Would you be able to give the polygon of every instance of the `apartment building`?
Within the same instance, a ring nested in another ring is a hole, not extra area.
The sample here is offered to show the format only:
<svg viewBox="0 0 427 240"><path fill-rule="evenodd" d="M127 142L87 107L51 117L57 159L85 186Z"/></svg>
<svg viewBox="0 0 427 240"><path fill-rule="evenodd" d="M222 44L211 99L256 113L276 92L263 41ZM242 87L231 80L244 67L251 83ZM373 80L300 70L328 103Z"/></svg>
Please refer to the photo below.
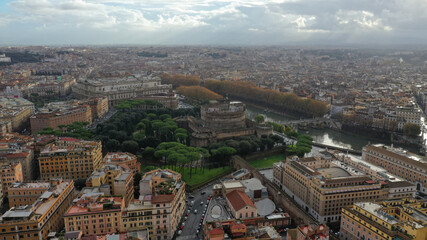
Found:
<svg viewBox="0 0 427 240"><path fill-rule="evenodd" d="M32 180L37 175L34 171L34 168L36 164L34 160L34 152L30 149L16 149L6 148L8 149L4 153L0 153L0 158L4 160L0 160L3 161L7 161L11 163L21 163L22 167L23 175L24 180L29 181L27 180Z"/></svg>
<svg viewBox="0 0 427 240"><path fill-rule="evenodd" d="M377 202L362 202L356 203L351 206L347 206L342 209L342 214L340 232L340 239L347 240L354 240L358 239L371 240L390 240L395 239L410 240L423 240L427 239L427 203L424 201L420 201L413 199L402 199L398 200L389 200Z"/></svg>
<svg viewBox="0 0 427 240"><path fill-rule="evenodd" d="M369 145L364 147L362 151L362 156L363 160L386 169L390 173L402 178L416 185L418 191L427 194L427 158L411 153L400 148L395 148L392 146L387 146L380 144L375 145Z"/></svg>
<svg viewBox="0 0 427 240"><path fill-rule="evenodd" d="M54 142L46 145L41 151L38 157L39 166L41 179L46 180L53 178L74 179L85 179L91 176L93 171L100 168L102 163L102 146L100 141L88 141L65 137L57 137Z"/></svg>
<svg viewBox="0 0 427 240"><path fill-rule="evenodd" d="M84 193L73 201L73 203L63 216L65 224L65 229L68 234L68 232L81 231L86 236L96 236L116 233L121 231L120 223L121 221L121 212L125 205L125 201L123 197L115 196L103 196L103 193Z"/></svg>
<svg viewBox="0 0 427 240"><path fill-rule="evenodd" d="M23 98L9 97L1 97L0 100L0 105L1 107L6 109L11 108L30 108L30 111L32 115L35 111L35 108L34 103Z"/></svg>
<svg viewBox="0 0 427 240"><path fill-rule="evenodd" d="M10 208L7 212L2 215L0 219L0 235L3 240L38 240L47 239L49 232L59 232L64 226L63 216L72 203L74 195L74 186L73 181L64 181L53 188L44 192L33 204Z"/></svg>
<svg viewBox="0 0 427 240"><path fill-rule="evenodd" d="M15 182L22 182L23 180L23 174L22 167L21 163L12 163L0 162L0 206L2 205L4 197L6 196L11 185Z"/></svg>
<svg viewBox="0 0 427 240"><path fill-rule="evenodd" d="M104 163L118 165L129 168L132 172L134 174L139 173L141 164L138 162L137 157L136 155L126 152L108 152L104 157Z"/></svg>
<svg viewBox="0 0 427 240"><path fill-rule="evenodd" d="M406 123L410 123L420 125L421 121L422 111L416 107L414 106L410 106L412 107L397 107L396 110L396 114L398 122L398 123L397 127L399 131L402 131Z"/></svg>
<svg viewBox="0 0 427 240"><path fill-rule="evenodd" d="M58 97L65 96L71 93L71 88L73 84L77 81L72 77L66 76L31 76L29 80L35 83L27 87L23 88L23 93L26 97L30 98L37 97Z"/></svg>
<svg viewBox="0 0 427 240"><path fill-rule="evenodd" d="M131 203L128 207L124 209L122 217L122 225L124 231L132 231L140 229L147 229L152 239L170 239L174 236L174 231L178 226L180 219L184 212L186 207L185 200L185 184L181 179L181 174L167 169L158 169L145 173L140 182L140 196L138 200Z"/></svg>
<svg viewBox="0 0 427 240"><path fill-rule="evenodd" d="M104 163L100 169L94 170L91 176L87 179L86 184L87 187L96 188L105 193L105 195L112 195L116 196L121 195L125 200L126 205L134 199L134 175L129 168L123 167L119 165Z"/></svg>
<svg viewBox="0 0 427 240"><path fill-rule="evenodd" d="M108 101L108 97L97 97L99 98L94 98L83 100L81 101L84 103L90 106L91 108L92 116L92 120L101 118L102 117L109 111Z"/></svg>
<svg viewBox="0 0 427 240"><path fill-rule="evenodd" d="M0 121L10 121L12 125L12 131L19 131L21 130L28 124L30 116L33 114L30 108L26 107L21 107L19 108L11 108L1 109L0 112Z"/></svg>
<svg viewBox="0 0 427 240"><path fill-rule="evenodd" d="M8 195L7 195L10 207L17 207L21 206L30 205L34 203L44 192L54 187L62 182L62 180L53 180L51 181L43 181L21 182L17 182L12 184L8 189Z"/></svg>
<svg viewBox="0 0 427 240"><path fill-rule="evenodd" d="M0 162L3 162L7 164L17 163L21 163L22 167L23 175L25 182L36 178L38 174L36 161L34 159L34 139L32 136L17 134L19 133L5 133L0 136Z"/></svg>
<svg viewBox="0 0 427 240"><path fill-rule="evenodd" d="M92 123L92 111L90 105L66 105L68 104L59 105L59 103L56 103L39 110L39 112L32 116L31 116L30 120L31 130L33 134L44 129L49 127L53 129L58 129L58 126L63 125L68 125L74 122L85 122Z"/></svg>

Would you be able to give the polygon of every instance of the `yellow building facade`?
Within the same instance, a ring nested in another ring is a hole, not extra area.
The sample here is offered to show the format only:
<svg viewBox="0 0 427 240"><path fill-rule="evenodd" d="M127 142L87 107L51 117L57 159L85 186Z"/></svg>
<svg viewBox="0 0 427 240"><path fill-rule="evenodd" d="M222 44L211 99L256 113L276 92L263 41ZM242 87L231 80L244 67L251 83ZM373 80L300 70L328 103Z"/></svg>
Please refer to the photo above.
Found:
<svg viewBox="0 0 427 240"><path fill-rule="evenodd" d="M93 171L100 168L102 163L102 145L100 141L87 141L64 137L56 139L54 143L48 144L45 148L41 150L40 156L38 157L40 173L40 178L44 180L48 180L52 178L77 179L85 179L92 175Z"/></svg>
<svg viewBox="0 0 427 240"><path fill-rule="evenodd" d="M357 203L351 206L342 208L342 215L340 233L340 239L348 240L353 239L365 239L380 240L405 239L423 240L427 239L427 202L418 201L414 199L404 199L400 200L393 200L377 202L365 202Z"/></svg>

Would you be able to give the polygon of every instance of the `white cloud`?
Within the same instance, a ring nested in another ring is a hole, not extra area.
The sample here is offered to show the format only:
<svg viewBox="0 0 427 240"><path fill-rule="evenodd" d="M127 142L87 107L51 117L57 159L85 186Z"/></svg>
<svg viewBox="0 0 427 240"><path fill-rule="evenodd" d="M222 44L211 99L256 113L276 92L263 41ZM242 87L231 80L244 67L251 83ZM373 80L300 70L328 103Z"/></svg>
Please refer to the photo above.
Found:
<svg viewBox="0 0 427 240"><path fill-rule="evenodd" d="M82 32L79 37L83 41L104 43L105 39L116 42L128 42L131 35L136 39L147 39L153 43L159 42L175 44L178 39L185 43L190 40L200 43L233 43L250 42L266 44L280 41L284 44L291 40L297 43L304 41L315 42L326 37L328 41L336 42L357 41L371 41L372 37L389 38L393 41L406 41L406 36L411 36L412 41L421 41L427 39L427 30L424 25L427 20L427 0L390 1L372 0L343 1L327 0L323 1L301 0L13 0L9 5L11 10L5 14L0 14L0 30L8 30L9 35L0 37L0 41L5 40L13 42L14 35L20 35L19 39L27 38L31 41L31 36L23 36L23 32L30 34L33 30L46 34L46 44L51 39L65 34ZM55 41L62 41L58 37Z"/></svg>

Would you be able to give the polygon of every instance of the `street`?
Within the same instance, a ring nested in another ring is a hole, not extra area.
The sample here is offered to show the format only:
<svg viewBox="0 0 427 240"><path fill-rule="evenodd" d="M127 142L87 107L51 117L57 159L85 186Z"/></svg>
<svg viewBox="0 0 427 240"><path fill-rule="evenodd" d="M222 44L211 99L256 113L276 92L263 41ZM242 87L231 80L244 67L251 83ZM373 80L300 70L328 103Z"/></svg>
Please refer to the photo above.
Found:
<svg viewBox="0 0 427 240"><path fill-rule="evenodd" d="M187 195L188 202L186 211L189 210L191 211L187 219L187 220L182 219L181 223L178 228L182 225L184 221L185 225L180 235L177 235L177 240L198 239L202 239L202 235L201 231L197 235L197 228L201 222L201 218L203 214L203 211L207 202L208 197L212 194L212 187L214 183L212 183L202 188L204 189L199 190ZM190 207L192 201L194 201L194 206ZM194 198L190 199L189 196L194 195ZM197 208L197 214L193 213ZM202 192L207 192L203 195L201 195ZM199 204L203 201L203 205Z"/></svg>
<svg viewBox="0 0 427 240"><path fill-rule="evenodd" d="M108 112L102 117L98 119L95 120L92 124L88 126L88 129L94 129L98 126L97 125L105 122L111 118L117 111L116 109L112 108L110 108Z"/></svg>

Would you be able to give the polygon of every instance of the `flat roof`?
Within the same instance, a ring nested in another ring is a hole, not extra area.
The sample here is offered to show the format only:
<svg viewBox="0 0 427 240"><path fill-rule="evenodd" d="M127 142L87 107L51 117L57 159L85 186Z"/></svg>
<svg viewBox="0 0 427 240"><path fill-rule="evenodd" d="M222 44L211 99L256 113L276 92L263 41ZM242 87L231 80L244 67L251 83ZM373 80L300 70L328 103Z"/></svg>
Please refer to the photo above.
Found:
<svg viewBox="0 0 427 240"><path fill-rule="evenodd" d="M395 219L394 217L385 213L381 210L382 206L376 203L368 202L358 202L360 203L355 203L355 205L363 209L373 215L390 224L394 224L398 223Z"/></svg>
<svg viewBox="0 0 427 240"><path fill-rule="evenodd" d="M322 173L322 175L326 177L327 175L331 175L332 178L341 177L347 177L352 175L345 170L339 167L331 167L329 168L325 168L317 169L318 172Z"/></svg>
<svg viewBox="0 0 427 240"><path fill-rule="evenodd" d="M47 182L28 182L26 183L15 183L9 188L40 188L44 188L48 189L51 185L51 183Z"/></svg>
<svg viewBox="0 0 427 240"><path fill-rule="evenodd" d="M242 183L245 187L246 188L252 190L257 190L265 188L265 186L263 186L260 180L256 178L250 178L252 179L243 180Z"/></svg>
<svg viewBox="0 0 427 240"><path fill-rule="evenodd" d="M256 202L255 203L255 207L256 205L258 215L262 216L266 216L272 214L274 211L276 207L275 203L271 200L269 198L265 198Z"/></svg>
<svg viewBox="0 0 427 240"><path fill-rule="evenodd" d="M225 181L227 182L223 182L223 186L226 188L235 188L244 187L242 183L239 181Z"/></svg>

